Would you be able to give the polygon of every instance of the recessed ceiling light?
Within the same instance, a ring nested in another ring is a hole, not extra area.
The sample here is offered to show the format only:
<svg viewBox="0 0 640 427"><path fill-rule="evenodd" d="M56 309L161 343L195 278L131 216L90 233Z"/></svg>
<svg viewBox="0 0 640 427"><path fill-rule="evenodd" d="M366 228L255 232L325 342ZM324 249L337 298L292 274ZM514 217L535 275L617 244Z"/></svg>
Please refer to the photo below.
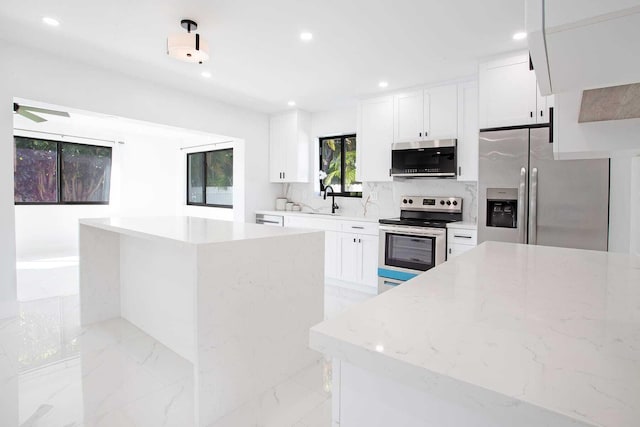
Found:
<svg viewBox="0 0 640 427"><path fill-rule="evenodd" d="M303 41L307 42L312 40L313 38L313 34L309 32L302 32L300 35L300 39Z"/></svg>
<svg viewBox="0 0 640 427"><path fill-rule="evenodd" d="M288 101L287 105L291 107L295 106L296 105L295 101L291 100L289 101Z"/></svg>
<svg viewBox="0 0 640 427"><path fill-rule="evenodd" d="M44 23L51 26L58 26L60 25L59 21L53 18L49 17L43 17L42 19L43 23Z"/></svg>
<svg viewBox="0 0 640 427"><path fill-rule="evenodd" d="M212 76L211 72L207 71L204 71L201 73L202 77L208 78L212 77Z"/></svg>
<svg viewBox="0 0 640 427"><path fill-rule="evenodd" d="M527 38L527 33L525 32L518 32L514 34L513 37L514 40L522 40Z"/></svg>
<svg viewBox="0 0 640 427"><path fill-rule="evenodd" d="M380 81L378 84L378 85L380 88L384 88L388 87L388 82L384 81Z"/></svg>

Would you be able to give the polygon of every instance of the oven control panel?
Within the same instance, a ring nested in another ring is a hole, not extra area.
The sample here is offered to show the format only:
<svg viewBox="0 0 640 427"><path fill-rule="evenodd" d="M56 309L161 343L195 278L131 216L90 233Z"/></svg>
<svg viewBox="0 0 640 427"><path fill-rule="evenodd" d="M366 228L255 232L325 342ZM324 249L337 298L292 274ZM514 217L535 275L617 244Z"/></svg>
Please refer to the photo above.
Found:
<svg viewBox="0 0 640 427"><path fill-rule="evenodd" d="M400 208L403 210L421 210L433 212L445 212L458 213L462 212L462 198L458 197L435 197L425 196L402 196Z"/></svg>

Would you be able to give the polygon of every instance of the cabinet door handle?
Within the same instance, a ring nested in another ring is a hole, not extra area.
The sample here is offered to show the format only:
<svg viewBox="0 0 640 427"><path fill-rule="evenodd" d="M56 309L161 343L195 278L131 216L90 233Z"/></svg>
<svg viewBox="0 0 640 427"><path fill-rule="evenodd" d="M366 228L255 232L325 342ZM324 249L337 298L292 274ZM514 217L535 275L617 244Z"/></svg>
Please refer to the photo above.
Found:
<svg viewBox="0 0 640 427"><path fill-rule="evenodd" d="M420 131L419 136L422 137L422 132L421 133Z"/></svg>
<svg viewBox="0 0 640 427"><path fill-rule="evenodd" d="M355 229L364 229L364 227L362 226L353 226L350 228Z"/></svg>
<svg viewBox="0 0 640 427"><path fill-rule="evenodd" d="M541 117L545 116L543 114L543 110L540 110L540 117Z"/></svg>
<svg viewBox="0 0 640 427"><path fill-rule="evenodd" d="M533 118L533 113L531 110L530 115L530 117Z"/></svg>
<svg viewBox="0 0 640 427"><path fill-rule="evenodd" d="M353 242L356 243L356 238L355 239L354 237Z"/></svg>
<svg viewBox="0 0 640 427"><path fill-rule="evenodd" d="M393 169L389 168L389 176L393 175L392 174L392 170Z"/></svg>
<svg viewBox="0 0 640 427"><path fill-rule="evenodd" d="M459 166L458 169L459 169L458 174L459 176L462 175L461 170L461 166Z"/></svg>
<svg viewBox="0 0 640 427"><path fill-rule="evenodd" d="M462 238L471 239L472 237L473 236L458 235L454 234L453 238Z"/></svg>
<svg viewBox="0 0 640 427"><path fill-rule="evenodd" d="M361 243L361 239L358 239L358 243Z"/></svg>
<svg viewBox="0 0 640 427"><path fill-rule="evenodd" d="M452 250L450 247L449 249L449 254L453 253L452 252Z"/></svg>
<svg viewBox="0 0 640 427"><path fill-rule="evenodd" d="M428 137L428 133L426 130L424 133L425 138L427 135Z"/></svg>
<svg viewBox="0 0 640 427"><path fill-rule="evenodd" d="M283 179L287 178L286 177L286 173L284 171L283 173Z"/></svg>

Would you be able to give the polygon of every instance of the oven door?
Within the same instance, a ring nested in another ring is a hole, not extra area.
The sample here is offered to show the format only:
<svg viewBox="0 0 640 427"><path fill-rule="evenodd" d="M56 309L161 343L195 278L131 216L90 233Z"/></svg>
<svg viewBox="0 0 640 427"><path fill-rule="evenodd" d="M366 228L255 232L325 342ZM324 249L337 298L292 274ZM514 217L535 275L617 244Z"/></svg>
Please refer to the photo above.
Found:
<svg viewBox="0 0 640 427"><path fill-rule="evenodd" d="M456 140L439 140L435 141L422 141L411 143L397 143L392 145L392 166L391 175L401 177L456 177L457 168L456 149Z"/></svg>
<svg viewBox="0 0 640 427"><path fill-rule="evenodd" d="M436 229L416 227L384 225L380 227L379 276L381 277L403 281L407 280L444 262L446 255L446 231L442 229Z"/></svg>

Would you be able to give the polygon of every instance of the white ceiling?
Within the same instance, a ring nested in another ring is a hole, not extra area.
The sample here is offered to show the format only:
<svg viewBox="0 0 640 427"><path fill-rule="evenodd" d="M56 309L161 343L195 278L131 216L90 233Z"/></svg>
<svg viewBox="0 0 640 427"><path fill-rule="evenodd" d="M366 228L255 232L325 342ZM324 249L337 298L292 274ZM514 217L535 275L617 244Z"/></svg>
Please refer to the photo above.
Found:
<svg viewBox="0 0 640 427"><path fill-rule="evenodd" d="M513 42L512 34L524 28L524 0L192 0L111 0L102 2L82 0L26 0L0 2L0 37L167 85L261 111L270 112L286 109L287 100L293 99L301 109L320 111L352 105L357 98L378 93L377 82L388 80L390 90L467 76L475 73L478 58L502 52L526 47L526 41ZM203 65L181 63L166 56L166 35L182 31L179 20L189 17L199 22L198 32L209 41L212 59ZM55 29L41 23L43 15L59 19L61 25ZM315 37L311 43L300 42L300 31L311 31ZM199 75L205 69L212 72L213 78L205 79Z"/></svg>

